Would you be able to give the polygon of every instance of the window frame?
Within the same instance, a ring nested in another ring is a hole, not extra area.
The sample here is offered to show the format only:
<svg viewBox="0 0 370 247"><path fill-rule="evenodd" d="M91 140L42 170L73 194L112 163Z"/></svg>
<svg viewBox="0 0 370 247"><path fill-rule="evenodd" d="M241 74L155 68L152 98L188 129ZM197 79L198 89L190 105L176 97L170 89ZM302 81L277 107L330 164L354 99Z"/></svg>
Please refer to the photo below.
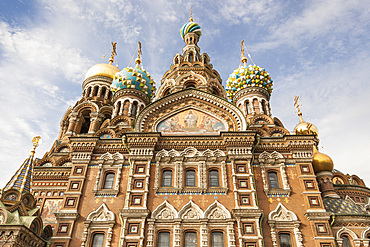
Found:
<svg viewBox="0 0 370 247"><path fill-rule="evenodd" d="M224 232L220 230L215 230L211 232L210 241L212 247L224 247L225 245L225 243ZM213 238L215 234L221 234L222 238L222 246L216 245L215 246L214 239L215 238Z"/></svg>
<svg viewBox="0 0 370 247"><path fill-rule="evenodd" d="M92 235L91 242L90 246L92 247L96 247L94 245L95 236L100 235L104 236L103 237L103 244L102 242L103 246L102 244L101 247L104 247L105 243L105 238L106 240L105 235L105 234L106 233L102 232L98 231L100 232L94 232L90 235ZM96 246L99 247L100 247L100 246Z"/></svg>
<svg viewBox="0 0 370 247"><path fill-rule="evenodd" d="M279 247L293 247L293 246L292 242L293 244L291 233L287 232L279 232L278 235L279 243ZM281 243L281 236L287 236L290 238L288 239L290 243L288 244L291 246L283 246Z"/></svg>
<svg viewBox="0 0 370 247"><path fill-rule="evenodd" d="M171 245L171 233L168 231L161 231L159 232L158 233L157 242L157 246L160 247L170 247ZM161 238L160 240L161 233L162 235L164 234L168 234L169 239L168 244L167 246L163 245L163 246L160 244L167 244L165 243L160 243Z"/></svg>
<svg viewBox="0 0 370 247"><path fill-rule="evenodd" d="M162 177L161 186L164 187L168 188L169 187L173 187L173 171L170 169L163 169L162 172ZM169 178L167 178L165 177L165 173L169 173L170 174L169 185L167 185L165 184L165 180Z"/></svg>
<svg viewBox="0 0 370 247"><path fill-rule="evenodd" d="M116 173L113 171L109 170L104 173L104 180L102 184L102 190L113 190L114 188L116 176ZM107 179L109 175L113 175L113 180L108 182L112 184L111 185L109 188L107 185L107 181L108 181Z"/></svg>
<svg viewBox="0 0 370 247"><path fill-rule="evenodd" d="M211 169L210 169L208 173L209 174L208 181L209 182L208 186L211 187L220 187L220 173L218 169L213 169L215 168ZM212 185L212 179L211 173L213 173L216 172L217 174L217 176L213 178L213 179L217 178L217 185Z"/></svg>
<svg viewBox="0 0 370 247"><path fill-rule="evenodd" d="M267 170L267 175L268 179L269 189L280 189L281 187L279 182L279 178L278 173L274 170L269 170L268 172ZM276 177L274 179L276 178L275 182L271 177L270 174L274 174ZM273 182L277 184L275 184L271 183ZM272 186L273 185L275 186Z"/></svg>
<svg viewBox="0 0 370 247"><path fill-rule="evenodd" d="M185 172L185 186L188 187L195 187L197 186L196 177L196 173L195 169L187 169ZM190 172L194 173L193 176L194 174L194 178L192 178L191 179L193 179L194 184L193 185L188 183L189 182L188 179L190 179L189 176L188 178Z"/></svg>

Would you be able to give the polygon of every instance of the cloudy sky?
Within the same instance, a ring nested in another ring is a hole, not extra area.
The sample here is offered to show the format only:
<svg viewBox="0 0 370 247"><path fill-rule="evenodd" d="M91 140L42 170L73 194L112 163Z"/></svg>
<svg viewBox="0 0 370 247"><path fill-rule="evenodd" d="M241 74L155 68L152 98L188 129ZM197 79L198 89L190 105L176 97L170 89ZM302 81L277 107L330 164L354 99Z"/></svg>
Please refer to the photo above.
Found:
<svg viewBox="0 0 370 247"><path fill-rule="evenodd" d="M201 27L203 33L199 43L202 52L208 53L215 68L220 73L224 85L230 73L239 66L241 40L245 40L245 44L255 63L269 71L275 81L271 102L273 115L278 117L291 132L299 121L293 104L294 95L299 95L303 106L304 118L314 123L319 129L321 151L331 156L337 169L344 173L357 174L370 186L370 159L367 155L370 151L370 131L369 125L370 89L368 81L370 77L370 1L352 0L313 1L241 0L227 1L121 0L1 0L0 5L0 136L0 187L4 186L32 149L32 137L39 134L43 140L35 155L41 158L58 136L60 121L65 111L81 97L83 77L88 68L101 61L107 63L111 48L111 41L117 41L117 64L121 69L129 65L139 40L143 47L143 64L159 85L162 75L168 70L174 55L182 50L184 45L178 29L188 20L192 6L194 19Z"/></svg>

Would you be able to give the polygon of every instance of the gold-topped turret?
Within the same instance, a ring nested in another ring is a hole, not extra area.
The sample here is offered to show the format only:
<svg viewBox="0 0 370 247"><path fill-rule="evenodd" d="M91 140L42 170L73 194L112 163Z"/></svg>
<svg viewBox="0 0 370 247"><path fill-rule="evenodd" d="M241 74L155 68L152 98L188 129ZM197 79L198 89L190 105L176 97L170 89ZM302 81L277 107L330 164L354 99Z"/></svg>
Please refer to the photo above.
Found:
<svg viewBox="0 0 370 247"><path fill-rule="evenodd" d="M295 101L294 105L297 109L299 118L300 118L300 122L294 129L294 134L297 135L313 135L318 136L319 132L317 127L314 124L306 122L303 120L302 113L300 109L300 106L298 102L299 98L299 96L295 96L294 101Z"/></svg>
<svg viewBox="0 0 370 247"><path fill-rule="evenodd" d="M315 173L321 172L323 171L327 171L331 172L333 169L334 165L332 160L328 155L321 153L317 150L316 146L313 146L313 160L312 162Z"/></svg>
<svg viewBox="0 0 370 247"><path fill-rule="evenodd" d="M247 58L245 57L244 44L244 40L242 40L241 43L241 57L242 55L241 61L245 67L247 64Z"/></svg>
<svg viewBox="0 0 370 247"><path fill-rule="evenodd" d="M136 65L136 68L140 68L139 67L141 63L141 58L142 52L141 47L141 43L142 42L138 41L139 48L138 49L138 56L135 61Z"/></svg>

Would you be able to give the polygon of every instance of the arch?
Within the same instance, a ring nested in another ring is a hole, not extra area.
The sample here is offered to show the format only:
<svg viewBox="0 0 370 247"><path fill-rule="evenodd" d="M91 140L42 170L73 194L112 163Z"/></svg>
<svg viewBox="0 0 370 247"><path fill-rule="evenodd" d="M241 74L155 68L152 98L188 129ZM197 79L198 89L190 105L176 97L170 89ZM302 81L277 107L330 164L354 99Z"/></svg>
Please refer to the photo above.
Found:
<svg viewBox="0 0 370 247"><path fill-rule="evenodd" d="M204 218L204 214L203 212L198 205L196 205L191 199L187 204L182 207L178 213L178 218L184 219L185 220L200 219Z"/></svg>
<svg viewBox="0 0 370 247"><path fill-rule="evenodd" d="M109 209L104 202L97 208L97 209L93 211L87 216L86 220L91 221L115 221L115 214L111 211Z"/></svg>
<svg viewBox="0 0 370 247"><path fill-rule="evenodd" d="M66 152L65 148L69 149L68 153L69 152L73 151L72 150L72 148L70 144L68 143L61 143L63 144L59 144L55 149L55 153L56 151L57 153L63 151L61 152Z"/></svg>
<svg viewBox="0 0 370 247"><path fill-rule="evenodd" d="M94 136L99 137L103 136L104 135L109 135L111 139L112 138L116 138L116 134L114 130L106 128L103 128L99 130L94 134Z"/></svg>
<svg viewBox="0 0 370 247"><path fill-rule="evenodd" d="M72 162L72 160L70 156L68 157L63 157L57 160L56 162L56 166L62 166L66 163L68 162Z"/></svg>
<svg viewBox="0 0 370 247"><path fill-rule="evenodd" d="M341 239L341 236L344 234L346 234L350 236L352 240L356 240L358 238L356 234L357 233L355 233L350 229L343 226L336 234L336 239Z"/></svg>
<svg viewBox="0 0 370 247"><path fill-rule="evenodd" d="M99 108L97 104L93 102L89 101L85 101L79 104L75 107L73 109L72 113L81 112L81 110L86 109L90 109L91 112L99 112Z"/></svg>
<svg viewBox="0 0 370 247"><path fill-rule="evenodd" d="M118 116L117 116L112 119L110 123L111 126L115 126L116 125L120 122L124 122L125 124L125 126L131 126L131 119L129 117L122 115Z"/></svg>
<svg viewBox="0 0 370 247"><path fill-rule="evenodd" d="M370 227L367 227L366 229L362 231L361 236L362 239L367 239L365 238L370 239Z"/></svg>
<svg viewBox="0 0 370 247"><path fill-rule="evenodd" d="M36 166L42 166L46 164L47 163L51 163L51 166L55 166L55 162L54 159L48 158L44 158L40 160L36 163Z"/></svg>
<svg viewBox="0 0 370 247"><path fill-rule="evenodd" d="M164 219L162 220L173 219L178 218L178 213L176 209L166 200L163 203L158 206L157 207L152 213L151 216L152 219Z"/></svg>
<svg viewBox="0 0 370 247"><path fill-rule="evenodd" d="M294 212L288 210L280 201L278 205L275 209L276 210L271 211L268 216L268 220L275 221L284 222L291 221L289 222L295 221L299 220L298 219Z"/></svg>
<svg viewBox="0 0 370 247"><path fill-rule="evenodd" d="M187 82L195 82L196 87L197 86L202 85L207 85L207 81L206 78L200 75L195 73L192 71L191 71L187 73L178 77L176 80L176 85L186 85ZM189 64L188 62L189 66L191 66L190 62Z"/></svg>
<svg viewBox="0 0 370 247"><path fill-rule="evenodd" d="M225 206L220 203L216 200L205 210L204 215L204 217L210 219L229 219L231 218L231 214L230 213L226 208Z"/></svg>
<svg viewBox="0 0 370 247"><path fill-rule="evenodd" d="M253 124L257 124L257 122L262 120L263 121L267 123L265 124L272 124L270 125L274 124L273 119L270 117L266 115L262 114L258 114L256 115L250 119L252 125Z"/></svg>

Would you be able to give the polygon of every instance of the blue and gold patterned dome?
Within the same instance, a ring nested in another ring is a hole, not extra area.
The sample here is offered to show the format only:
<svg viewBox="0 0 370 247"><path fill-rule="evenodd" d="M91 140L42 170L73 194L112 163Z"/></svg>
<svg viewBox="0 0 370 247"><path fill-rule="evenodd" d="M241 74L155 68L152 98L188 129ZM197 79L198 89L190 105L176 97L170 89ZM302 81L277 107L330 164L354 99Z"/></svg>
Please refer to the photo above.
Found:
<svg viewBox="0 0 370 247"><path fill-rule="evenodd" d="M229 100L232 101L235 94L239 91L245 88L250 87L260 87L266 89L271 96L273 88L273 81L269 73L265 69L260 67L256 65L244 65L235 70L229 77L226 84L226 89L227 95Z"/></svg>
<svg viewBox="0 0 370 247"><path fill-rule="evenodd" d="M196 23L192 21L192 18L191 21L188 22L184 24L180 31L182 39L184 39L186 34L189 33L194 33L198 35L200 38L201 34L201 30L200 26Z"/></svg>
<svg viewBox="0 0 370 247"><path fill-rule="evenodd" d="M155 83L152 79L150 75L143 69L137 66L135 68L129 67L125 68L119 72L114 75L113 80L111 87L111 91L114 93L124 88L135 89L139 90L145 93L149 98L153 97L155 89Z"/></svg>

